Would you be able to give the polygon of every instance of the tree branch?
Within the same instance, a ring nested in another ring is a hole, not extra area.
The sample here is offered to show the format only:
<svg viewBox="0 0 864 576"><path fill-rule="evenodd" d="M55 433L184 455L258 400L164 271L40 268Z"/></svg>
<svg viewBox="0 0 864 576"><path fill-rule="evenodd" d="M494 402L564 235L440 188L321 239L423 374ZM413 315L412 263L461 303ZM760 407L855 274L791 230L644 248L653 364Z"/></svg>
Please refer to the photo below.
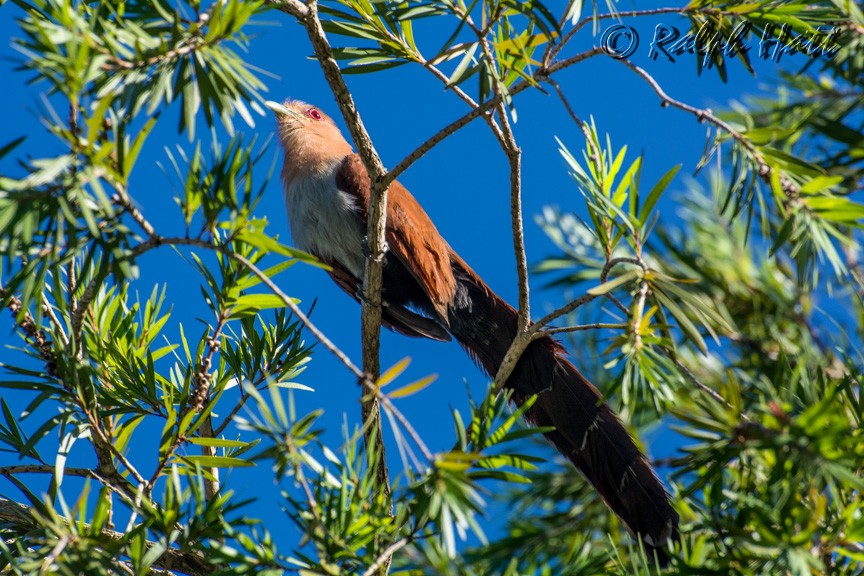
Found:
<svg viewBox="0 0 864 576"><path fill-rule="evenodd" d="M153 564L159 568L192 576L212 574L222 567L211 565L204 554L194 551L182 551L168 547ZM40 529L41 527L34 514L34 508L0 497L0 523L5 524L21 535ZM124 533L103 529L100 534L106 538L119 541L123 540L128 536ZM145 546L148 550L161 545L151 541L146 541ZM82 528L83 531L90 531L90 526L85 524Z"/></svg>
<svg viewBox="0 0 864 576"><path fill-rule="evenodd" d="M756 163L758 176L769 185L774 169L765 160L763 156L752 142L726 122L714 115L710 110L698 108L672 98L665 92L656 80L645 70L626 59L612 58L620 62L646 81L652 89L659 96L662 107L671 106L694 115L699 122L707 121L726 132L748 152ZM785 196L790 200L797 200L799 193L799 188L791 179L780 173L780 185Z"/></svg>
<svg viewBox="0 0 864 576"><path fill-rule="evenodd" d="M367 218L367 243L370 252L366 260L363 282L364 298L361 311L363 362L364 373L360 378L362 391L364 383L374 383L380 374L381 290L383 282L383 266L386 250L386 222L387 192L390 181L385 180L386 171L363 124L351 94L335 59L318 15L317 1L309 0L304 14L295 6L291 8L305 28L317 59L339 107L360 156L372 181ZM367 453L376 454L378 459L376 463L378 484L385 494L390 498L389 475L386 465L385 448L383 443L380 410L377 399L374 395L366 402L361 402L361 410L364 423L371 422L366 435ZM369 449L371 441L376 444L374 450Z"/></svg>
<svg viewBox="0 0 864 576"><path fill-rule="evenodd" d="M475 119L481 116L492 109L500 103L501 97L496 95L476 107L440 130L410 153L387 173L382 181L388 184L398 177L419 159L449 136L455 133ZM509 90L510 97L514 96L531 87L537 82L544 80L551 74L592 57L604 54L603 50L595 47L565 60L554 63L548 68L536 70L532 78L534 82L523 80L516 83Z"/></svg>
<svg viewBox="0 0 864 576"><path fill-rule="evenodd" d="M372 576L380 568L389 563L393 554L411 542L408 538L403 538L395 542L384 551L369 567L363 574L362 576Z"/></svg>
<svg viewBox="0 0 864 576"><path fill-rule="evenodd" d="M207 344L207 353L201 359L195 377L195 382L189 408L201 413L209 402L209 393L211 385L211 376L210 372L214 355L221 347L221 340L222 332L228 320L229 314L221 309L219 317ZM215 466L209 468L210 478L204 478L205 495L208 501L213 499L219 491L219 468ZM210 438L214 437L212 422L212 414L208 414L200 428L201 437ZM216 456L218 449L214 446L201 446L203 456Z"/></svg>
<svg viewBox="0 0 864 576"><path fill-rule="evenodd" d="M6 476L18 474L38 473L43 474L54 474L57 468L52 465L14 465L8 466L0 467L0 475ZM70 476L90 478L95 479L99 479L98 475L92 470L85 468L78 468L71 467L63 469L63 474Z"/></svg>
<svg viewBox="0 0 864 576"><path fill-rule="evenodd" d="M629 325L621 323L592 323L590 324L586 324L563 327L552 328L548 328L535 332L535 338L541 337L544 335L551 335L581 331L599 329L626 329Z"/></svg>
<svg viewBox="0 0 864 576"><path fill-rule="evenodd" d="M578 32L587 24L613 18L617 19L631 17L639 17L670 14L684 14L693 10L685 6L686 7L671 7L654 9L604 13L590 16L584 18L574 25L574 27L563 36L560 42L556 43L549 43L542 59L543 64L548 66L548 62L557 56L560 52Z"/></svg>

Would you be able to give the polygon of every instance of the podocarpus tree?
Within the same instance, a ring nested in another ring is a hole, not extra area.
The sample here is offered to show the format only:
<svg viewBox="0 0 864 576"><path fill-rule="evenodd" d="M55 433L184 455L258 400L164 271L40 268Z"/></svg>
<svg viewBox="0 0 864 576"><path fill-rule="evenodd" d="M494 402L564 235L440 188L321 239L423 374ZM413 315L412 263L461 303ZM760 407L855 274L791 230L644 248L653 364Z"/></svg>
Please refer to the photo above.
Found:
<svg viewBox="0 0 864 576"><path fill-rule="evenodd" d="M864 568L861 366L864 270L860 257L862 158L862 88L864 17L854 2L713 2L619 13L633 22L659 13L688 19L701 74L724 74L733 60L748 67L756 52L721 49L711 38L728 38L743 25L753 37L775 38L777 49L814 51L799 39L833 27L828 57L780 62L788 70L776 92L719 114L675 99L646 71L626 58L606 60L645 81L663 105L692 115L711 129L703 164L715 160L698 182L680 182L672 165L656 183L640 181L644 160L614 146L555 78L589 59L607 58L591 25L614 18L613 6L510 1L369 2L364 0L183 3L14 0L1 10L18 21L19 81L36 81L48 96L36 109L60 146L48 152L6 133L0 149L0 242L3 252L1 299L19 342L3 354L2 476L0 566L13 574L282 574L625 574L659 572L576 471L557 461L540 465L538 433L523 426L497 381L453 418L443 450L432 452L394 400L422 390L431 379L400 383L405 362L379 373L378 356L381 220L370 219L362 363L339 351L291 297L291 265L314 266L317 262L278 239L257 209L268 177L263 146L234 130L236 116L251 124L266 84L241 55L252 16L298 21L307 36L373 182L370 213L380 210L388 183L468 123L485 123L507 160L522 332L510 349L513 362L537 330L552 333L572 345L582 368L636 428L661 423L677 430L677 451L662 467L681 518L681 538L666 569L671 574L860 574ZM379 161L343 76L346 72L398 77L400 65L419 66L465 104L465 112L387 171ZM563 103L561 121L584 134L584 152L569 138L560 149L585 204L546 210L535 218L561 252L552 259L526 255L522 239L520 139L512 127L522 92L544 89ZM341 441L328 440L319 411L298 414L292 395L304 365L333 354L345 367L343 386L363 400L365 421L353 413ZM163 163L178 183L176 229L158 229L139 206L152 191L134 185L151 130L177 109L184 135L208 141L166 151ZM232 495L230 470L258 463L270 465L284 494L260 495L286 508L283 521L263 524L247 516L250 504ZM200 286L148 286L137 280L152 253L174 248L200 273ZM536 262L536 276L577 296L543 319L529 313L528 261ZM180 325L169 304L178 290L199 293L210 312L204 329ZM674 208L679 218L657 218L660 204Z"/></svg>

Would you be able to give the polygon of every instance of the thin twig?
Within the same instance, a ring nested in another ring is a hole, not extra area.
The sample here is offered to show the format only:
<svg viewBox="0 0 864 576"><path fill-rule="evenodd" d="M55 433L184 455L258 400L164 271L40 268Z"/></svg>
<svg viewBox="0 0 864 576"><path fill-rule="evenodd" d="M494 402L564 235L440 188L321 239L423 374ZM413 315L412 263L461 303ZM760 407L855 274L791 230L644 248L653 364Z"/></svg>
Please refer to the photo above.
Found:
<svg viewBox="0 0 864 576"><path fill-rule="evenodd" d="M718 402L737 412L737 409L717 392L704 383L686 366L678 359L676 354L671 349L664 347L659 348L676 366L680 370L684 376L700 389ZM740 416L744 421L749 422L750 418L742 412Z"/></svg>
<svg viewBox="0 0 864 576"><path fill-rule="evenodd" d="M220 424L213 433L215 437L220 436L228 425L232 422L234 418L245 405L251 395L247 394L242 386L237 386L240 390L240 399L234 406L230 412L226 415ZM253 384L256 388L260 383L266 379L266 375Z"/></svg>
<svg viewBox="0 0 864 576"><path fill-rule="evenodd" d="M678 367L688 380L689 380L699 388L719 402L731 407L731 405L717 392L704 383L687 367L669 350L663 347L664 354Z"/></svg>
<svg viewBox="0 0 864 576"><path fill-rule="evenodd" d="M195 382L190 401L190 409L201 413L209 402L209 394L212 378L210 373L214 355L221 347L222 332L229 318L229 314L223 310L219 313L217 322L207 343L207 353L202 357L195 375ZM210 477L204 480L205 495L208 501L213 499L219 491L220 480L218 466L209 467ZM207 414L200 428L200 435L204 438L215 438L212 425L212 414ZM202 445L201 449L202 455L212 457L217 455L217 447Z"/></svg>
<svg viewBox="0 0 864 576"><path fill-rule="evenodd" d="M449 89L473 109L479 108L479 104L463 90L455 85L449 85L449 78L442 72L438 68L424 60L421 60L421 64L437 78L443 82L448 89ZM490 113L484 113L482 116L489 126L493 134L500 143L504 144L504 135L501 128Z"/></svg>
<svg viewBox="0 0 864 576"><path fill-rule="evenodd" d="M600 20L660 15L677 13L684 14L692 10L687 7L675 8L665 8L617 12L613 12L589 16L584 18L575 24L573 28L566 33L558 43L549 43L542 59L543 64L548 66L548 62L555 58L571 39L587 24Z"/></svg>
<svg viewBox="0 0 864 576"><path fill-rule="evenodd" d="M647 272L647 268L642 260L632 257L616 257L607 261L601 273L600 278L601 283L605 283L611 270L616 266L623 263L627 263L640 266L643 268L643 272Z"/></svg>
<svg viewBox="0 0 864 576"><path fill-rule="evenodd" d="M657 81L645 70L626 59L620 59L614 58L645 80L661 100L661 106L671 106L694 115L700 123L706 120L724 131L742 146L752 157L756 163L758 175L766 182L770 183L774 169L767 163L762 155L752 142L726 122L714 115L710 110L698 108L672 98L665 92ZM799 194L798 186L787 176L780 174L780 186L787 198L791 200L796 200Z"/></svg>
<svg viewBox="0 0 864 576"><path fill-rule="evenodd" d="M440 130L420 145L390 170L382 181L388 184L398 177L420 158L448 137L461 129L475 119L483 115L498 105L501 100L499 96L494 96L473 109ZM546 79L550 74L566 68L595 56L605 54L601 49L596 47L562 61L554 63L547 69L539 69L534 74L531 82L524 80L518 82L509 89L509 93L512 97Z"/></svg>
<svg viewBox="0 0 864 576"><path fill-rule="evenodd" d="M65 348L68 348L69 342L67 337L64 331L64 327L55 313L53 308L44 293L42 295L42 309L54 327L56 335Z"/></svg>
<svg viewBox="0 0 864 576"><path fill-rule="evenodd" d="M410 543L410 539L404 538L395 542L384 551L369 567L363 574L362 576L372 576L376 571L387 563L389 563L394 553Z"/></svg>
<svg viewBox="0 0 864 576"><path fill-rule="evenodd" d="M599 297L598 295L589 294L585 294L573 300L569 303L549 313L536 322L529 328L529 332L536 332L540 330L551 322L567 314Z"/></svg>
<svg viewBox="0 0 864 576"><path fill-rule="evenodd" d="M535 338L539 338L545 335L551 335L589 330L606 329L626 329L629 325L621 323L591 323L564 327L552 328L547 328L541 331L535 332Z"/></svg>

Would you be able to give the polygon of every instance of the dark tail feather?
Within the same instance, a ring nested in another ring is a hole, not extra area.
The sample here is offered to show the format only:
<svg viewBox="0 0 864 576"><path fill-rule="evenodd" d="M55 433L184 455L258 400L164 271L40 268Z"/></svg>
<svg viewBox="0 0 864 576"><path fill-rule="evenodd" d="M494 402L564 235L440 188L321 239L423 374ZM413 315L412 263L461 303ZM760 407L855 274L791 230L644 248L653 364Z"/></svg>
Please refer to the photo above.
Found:
<svg viewBox="0 0 864 576"><path fill-rule="evenodd" d="M614 412L603 402L600 394L564 356L563 348L549 337L535 341L526 349L506 385L514 391L514 400L519 404L535 393L539 398L526 414L529 420L539 426L554 426L555 430L546 435L560 452L569 459L597 490L607 504L643 542L650 557L655 550L662 564L668 560L663 550L667 541L678 539L678 516L669 502L669 496L650 465ZM455 304L451 307L449 317L451 333L488 373L494 376L516 333L517 312L496 295L461 262L453 262L459 284Z"/></svg>

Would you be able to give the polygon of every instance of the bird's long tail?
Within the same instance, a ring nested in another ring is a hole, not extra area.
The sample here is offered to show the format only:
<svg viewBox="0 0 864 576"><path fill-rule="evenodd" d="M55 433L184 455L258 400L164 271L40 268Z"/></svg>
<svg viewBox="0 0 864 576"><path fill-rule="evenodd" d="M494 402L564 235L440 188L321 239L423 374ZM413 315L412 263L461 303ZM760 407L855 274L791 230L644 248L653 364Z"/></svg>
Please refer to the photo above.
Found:
<svg viewBox="0 0 864 576"><path fill-rule="evenodd" d="M616 415L602 399L601 394L564 356L563 348L551 338L546 337L533 341L522 355L506 386L514 390L513 398L519 404L536 392L538 399L525 415L537 426L554 426L555 430L545 434L558 450L572 462L597 490L607 504L643 542L650 553L655 548L661 562L665 563L665 542L678 537L678 516L670 504L668 494L652 468ZM517 312L487 287L461 260L454 256L453 266L457 276L458 288L454 305L449 310L450 332L491 377L495 375L517 331Z"/></svg>

